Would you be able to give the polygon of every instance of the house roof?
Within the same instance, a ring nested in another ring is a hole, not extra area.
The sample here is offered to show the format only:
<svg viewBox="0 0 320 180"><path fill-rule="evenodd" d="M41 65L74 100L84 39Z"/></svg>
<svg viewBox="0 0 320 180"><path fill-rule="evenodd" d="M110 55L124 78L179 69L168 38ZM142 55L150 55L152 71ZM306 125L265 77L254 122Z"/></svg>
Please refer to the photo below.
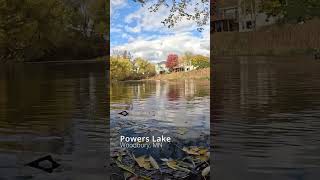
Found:
<svg viewBox="0 0 320 180"><path fill-rule="evenodd" d="M166 64L166 61L162 61L156 64L159 64L157 65Z"/></svg>

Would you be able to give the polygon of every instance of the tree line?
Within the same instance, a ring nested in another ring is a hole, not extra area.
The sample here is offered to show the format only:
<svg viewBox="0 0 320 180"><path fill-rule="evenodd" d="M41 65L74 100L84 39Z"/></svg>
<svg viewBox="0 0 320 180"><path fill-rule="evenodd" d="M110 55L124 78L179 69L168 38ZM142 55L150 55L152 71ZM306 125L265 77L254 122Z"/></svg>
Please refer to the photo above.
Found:
<svg viewBox="0 0 320 180"><path fill-rule="evenodd" d="M125 51L120 54L112 55L110 58L110 76L111 80L136 80L143 79L154 76L156 73L155 69L155 65L151 63L147 60L140 57L133 59L131 55L128 51Z"/></svg>
<svg viewBox="0 0 320 180"><path fill-rule="evenodd" d="M60 60L72 60L93 58L106 55L106 51L108 22L108 14L109 4L104 0L14 0L0 0L0 61L37 61Z"/></svg>
<svg viewBox="0 0 320 180"><path fill-rule="evenodd" d="M282 24L289 23L300 23L312 19L316 17L320 17L320 0L266 0L262 1L250 0L240 0L239 2L240 6L245 13L249 12L250 15L255 17L257 12L265 12L268 18L273 17L277 17L278 23Z"/></svg>
<svg viewBox="0 0 320 180"><path fill-rule="evenodd" d="M121 51L117 52L114 52L110 59L110 76L111 80L135 80L146 79L156 75L156 65L152 63L148 60L140 57L134 58L132 57L130 52L126 51ZM166 61L166 68L168 68L170 74L174 68L188 64L193 66L197 69L207 68L210 67L210 62L209 57L197 54L193 54L189 52L187 52L180 56L180 57L176 54L168 54Z"/></svg>
<svg viewBox="0 0 320 180"><path fill-rule="evenodd" d="M187 65L193 66L195 69L199 69L206 68L210 67L210 62L209 57L198 54L194 54L190 52L186 52L181 56L180 57L176 54L169 54L166 61L166 66L169 70L171 73L175 67L177 67Z"/></svg>

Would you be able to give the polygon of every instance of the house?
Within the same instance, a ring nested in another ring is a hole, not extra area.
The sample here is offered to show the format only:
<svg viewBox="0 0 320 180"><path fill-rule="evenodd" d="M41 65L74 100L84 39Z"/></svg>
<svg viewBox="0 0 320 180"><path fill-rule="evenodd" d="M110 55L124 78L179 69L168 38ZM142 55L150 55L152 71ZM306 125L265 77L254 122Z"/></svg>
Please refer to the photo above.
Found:
<svg viewBox="0 0 320 180"><path fill-rule="evenodd" d="M185 61L185 62L180 64L175 67L174 67L172 71L175 72L183 72L183 71L185 72L190 71L196 69L196 67L191 64L191 61ZM166 66L166 61L162 61L162 62L156 64L155 67L156 73L159 74L169 73L170 71Z"/></svg>
<svg viewBox="0 0 320 180"><path fill-rule="evenodd" d="M162 74L170 72L169 71L169 70L166 66L166 61L162 61L160 62L156 64L155 63L155 68L156 74Z"/></svg>
<svg viewBox="0 0 320 180"><path fill-rule="evenodd" d="M254 0L248 1L242 0L238 0L238 5L239 19L238 24L239 22L239 32L244 32L256 30L262 27L274 24L278 21L278 17L268 17L266 13L260 12L260 4L261 4L263 0Z"/></svg>
<svg viewBox="0 0 320 180"><path fill-rule="evenodd" d="M217 32L223 32L238 31L239 29L238 16L239 18L238 9L238 0L217 0L215 6L215 14L211 19L212 29L213 27L212 31Z"/></svg>
<svg viewBox="0 0 320 180"><path fill-rule="evenodd" d="M213 27L212 31L217 32L230 32L234 31L241 32L253 31L262 27L274 24L278 18L276 17L270 17L268 18L266 14L260 11L260 4L263 0L217 0L216 7L216 11L215 15L211 19L211 23Z"/></svg>
<svg viewBox="0 0 320 180"><path fill-rule="evenodd" d="M196 67L192 65L191 60L186 60L188 61L184 61L182 65L184 69L185 72L193 70L197 68L198 67Z"/></svg>

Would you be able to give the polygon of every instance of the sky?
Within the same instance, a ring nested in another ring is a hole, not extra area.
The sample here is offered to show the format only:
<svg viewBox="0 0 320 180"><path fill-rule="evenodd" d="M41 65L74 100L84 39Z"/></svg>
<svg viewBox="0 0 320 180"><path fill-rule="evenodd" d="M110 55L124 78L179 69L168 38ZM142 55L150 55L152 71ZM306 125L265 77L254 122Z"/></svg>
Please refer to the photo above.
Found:
<svg viewBox="0 0 320 180"><path fill-rule="evenodd" d="M171 53L181 55L185 52L191 52L195 54L199 54L209 56L210 50L210 28L209 24L202 27L205 29L199 33L195 22L184 19L178 22L174 28L168 28L161 23L169 14L170 8L162 7L156 12L150 12L148 3L144 6L132 0L111 0L111 11L110 23L111 21L110 34L111 54L115 51L122 51L126 50L130 52L134 58L141 57L151 62L155 63L166 60L167 56ZM191 4L189 8L193 8Z"/></svg>

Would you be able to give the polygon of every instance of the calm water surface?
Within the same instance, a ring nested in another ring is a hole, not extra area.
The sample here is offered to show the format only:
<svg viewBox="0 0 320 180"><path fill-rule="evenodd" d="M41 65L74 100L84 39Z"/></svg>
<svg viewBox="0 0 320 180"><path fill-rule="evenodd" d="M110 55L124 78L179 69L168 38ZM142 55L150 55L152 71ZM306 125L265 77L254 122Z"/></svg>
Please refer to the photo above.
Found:
<svg viewBox="0 0 320 180"><path fill-rule="evenodd" d="M244 58L231 58L217 59L214 66L213 89L213 114L211 130L213 137L211 138L214 150L213 156L214 170L213 175L214 179L241 180L257 179L262 180L315 180L320 178L320 61L304 58Z"/></svg>
<svg viewBox="0 0 320 180"><path fill-rule="evenodd" d="M54 179L87 180L89 179L106 180L106 168L105 168L108 150L107 135L107 119L108 115L107 104L106 66L104 63L62 64L57 64L50 63L46 64L26 64L4 65L0 66L0 180L18 179L21 180L28 179L47 180ZM43 172L40 170L24 166L24 164L46 155L50 155L62 165L51 174Z"/></svg>
<svg viewBox="0 0 320 180"><path fill-rule="evenodd" d="M163 135L171 137L174 143L177 143L180 147L195 145L209 147L210 123L210 81L206 80L183 80L179 81L148 81L111 83L111 113L111 147L119 147L119 139L120 135L135 136L150 136L152 135L159 136ZM156 158L174 158L179 156L179 152L183 152L172 145L161 148L154 148L147 151L139 149L133 150L138 154L150 154ZM126 117L117 114L125 109L130 114Z"/></svg>

